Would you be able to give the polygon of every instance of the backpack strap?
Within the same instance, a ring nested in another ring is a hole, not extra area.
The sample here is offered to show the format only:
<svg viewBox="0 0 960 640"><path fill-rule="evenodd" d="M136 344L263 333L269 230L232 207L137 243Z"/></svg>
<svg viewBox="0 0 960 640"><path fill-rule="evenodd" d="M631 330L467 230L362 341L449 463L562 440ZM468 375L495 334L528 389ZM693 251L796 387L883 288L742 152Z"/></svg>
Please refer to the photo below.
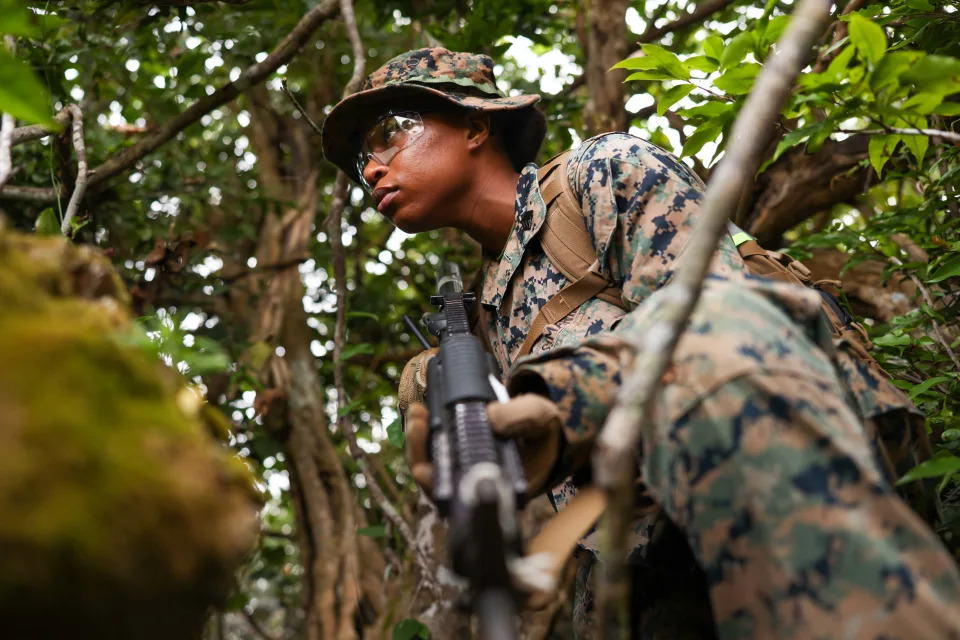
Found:
<svg viewBox="0 0 960 640"><path fill-rule="evenodd" d="M592 298L600 298L623 309L627 308L621 298L621 289L601 276L599 261L581 209L567 179L566 167L571 151L566 151L551 158L537 173L541 194L547 207L547 215L539 234L540 244L550 261L570 282L555 295L538 311L517 357L527 356L548 325L557 323Z"/></svg>

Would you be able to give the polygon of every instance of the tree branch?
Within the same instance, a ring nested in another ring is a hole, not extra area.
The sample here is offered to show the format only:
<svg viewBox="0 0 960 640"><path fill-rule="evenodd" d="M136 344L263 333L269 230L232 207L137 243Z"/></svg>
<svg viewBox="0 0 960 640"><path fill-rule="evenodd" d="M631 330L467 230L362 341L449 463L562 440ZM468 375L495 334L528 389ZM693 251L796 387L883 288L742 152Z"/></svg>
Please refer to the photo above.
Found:
<svg viewBox="0 0 960 640"><path fill-rule="evenodd" d="M22 143L39 139L46 137L56 132L49 129L43 125L31 125L18 128L13 131L13 138L12 147ZM54 116L54 120L59 123L61 127L64 127L70 122L71 114L68 106Z"/></svg>
<svg viewBox="0 0 960 640"><path fill-rule="evenodd" d="M4 113L0 113L0 190L12 174L12 166L11 151L13 144L13 136L15 125L15 118L10 114ZM7 48L12 54L15 49L15 41L13 37L8 35L4 39Z"/></svg>
<svg viewBox="0 0 960 640"><path fill-rule="evenodd" d="M72 139L77 159L77 176L72 194L61 224L61 231L64 235L68 235L71 221L76 214L87 187L88 171L83 126L83 114L79 107L74 104L66 108L72 118Z"/></svg>
<svg viewBox="0 0 960 640"><path fill-rule="evenodd" d="M887 135L891 134L910 135L921 135L935 137L939 137L953 143L960 143L960 133L926 128L921 129L913 128L903 128L889 127L884 129L862 130L837 130L838 133L874 135Z"/></svg>
<svg viewBox="0 0 960 640"><path fill-rule="evenodd" d="M0 190L12 174L12 167L11 150L13 142L13 137L15 121L12 115L3 112L0 116Z"/></svg>
<svg viewBox="0 0 960 640"><path fill-rule="evenodd" d="M684 327L699 298L704 278L720 238L725 231L729 212L735 209L745 184L755 176L770 130L776 121L797 75L804 64L813 45L822 33L830 3L825 0L802 0L776 48L777 52L764 67L734 125L725 157L719 165L703 200L699 216L685 253L687 259L678 264L675 276L665 291L666 296L658 310L656 321L640 339L636 361L618 392L618 398L599 436L592 463L595 482L606 490L610 498L607 514L608 553L598 604L601 624L606 631L609 622L626 623L626 533L634 499L635 456L639 442L647 429L656 391ZM616 611L612 610L613 597L618 597Z"/></svg>
<svg viewBox="0 0 960 640"><path fill-rule="evenodd" d="M337 14L340 8L337 0L324 0L306 13L291 31L264 60L249 67L241 73L236 81L230 82L208 96L202 98L140 139L137 143L125 149L90 172L89 188L100 191L106 181L128 170L139 160L164 144L177 134L209 112L231 101L252 87L262 82L280 66L289 62L299 51L313 32L324 22ZM30 200L52 201L56 199L56 190L50 189L43 192L34 191ZM10 198L23 197L24 192L6 187L0 191L0 197Z"/></svg>
<svg viewBox="0 0 960 640"><path fill-rule="evenodd" d="M694 24L701 23L709 17L733 4L736 0L710 0L697 5L693 12L686 14L662 27L654 27L653 23L640 35L637 41L638 44L646 44L658 40L664 36Z"/></svg>

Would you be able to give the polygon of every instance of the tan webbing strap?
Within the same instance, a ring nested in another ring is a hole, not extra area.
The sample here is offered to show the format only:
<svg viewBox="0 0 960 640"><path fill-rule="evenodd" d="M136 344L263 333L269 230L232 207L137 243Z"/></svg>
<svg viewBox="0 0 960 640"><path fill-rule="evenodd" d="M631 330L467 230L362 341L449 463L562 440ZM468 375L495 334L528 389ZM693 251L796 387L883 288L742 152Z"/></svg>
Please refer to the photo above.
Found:
<svg viewBox="0 0 960 640"><path fill-rule="evenodd" d="M571 151L566 151L551 158L538 172L538 180L543 198L548 210L545 222L539 233L540 244L553 265L570 281L578 281L597 261L597 254L577 198L567 179L566 167ZM594 296L625 310L626 306L621 297L621 288L609 282L607 287Z"/></svg>
<svg viewBox="0 0 960 640"><path fill-rule="evenodd" d="M607 287L609 283L601 275L589 270L585 275L578 280L565 286L542 307L535 318L517 357L521 357L530 353L534 344L542 334L547 325L556 323Z"/></svg>
<svg viewBox="0 0 960 640"><path fill-rule="evenodd" d="M766 256L767 254L766 250L761 247L756 241L751 239L737 245L737 249L741 256L745 259L751 256L760 255Z"/></svg>
<svg viewBox="0 0 960 640"><path fill-rule="evenodd" d="M563 510L549 520L543 528L527 545L527 557L546 553L544 568L554 579L554 584L559 584L563 568L567 559L575 548L579 540L589 532L607 507L607 494L598 487L591 486L578 489L576 494ZM550 594L537 594L528 601L528 606L533 609L542 608L550 601Z"/></svg>

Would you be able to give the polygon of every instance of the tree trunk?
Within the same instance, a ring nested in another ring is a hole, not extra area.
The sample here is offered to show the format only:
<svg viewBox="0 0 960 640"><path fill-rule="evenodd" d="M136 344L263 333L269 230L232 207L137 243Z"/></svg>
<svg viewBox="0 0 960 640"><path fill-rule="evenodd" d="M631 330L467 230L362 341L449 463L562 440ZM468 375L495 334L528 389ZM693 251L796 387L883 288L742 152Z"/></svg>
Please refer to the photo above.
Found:
<svg viewBox="0 0 960 640"><path fill-rule="evenodd" d="M630 5L629 0L581 0L578 15L578 21L582 27L578 32L585 55L584 75L586 79L588 99L584 113L584 128L587 135L592 136L605 132L626 130L628 122L623 84L626 72L622 70L607 71L615 64L627 57L629 40L625 17L626 10Z"/></svg>

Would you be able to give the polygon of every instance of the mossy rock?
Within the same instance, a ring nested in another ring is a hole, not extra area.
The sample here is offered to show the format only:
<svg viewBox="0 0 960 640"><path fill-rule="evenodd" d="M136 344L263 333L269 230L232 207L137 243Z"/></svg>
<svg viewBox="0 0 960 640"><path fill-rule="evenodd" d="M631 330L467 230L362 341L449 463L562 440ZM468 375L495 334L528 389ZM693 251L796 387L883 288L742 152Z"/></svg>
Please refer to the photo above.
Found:
<svg viewBox="0 0 960 640"><path fill-rule="evenodd" d="M26 236L0 230L0 515L0 617L6 638L198 638L208 608L223 601L256 536L258 500L249 470L206 432L200 417L201 403L175 373L129 342L114 337L131 330L125 288L107 260L93 249L74 246L61 239Z"/></svg>

